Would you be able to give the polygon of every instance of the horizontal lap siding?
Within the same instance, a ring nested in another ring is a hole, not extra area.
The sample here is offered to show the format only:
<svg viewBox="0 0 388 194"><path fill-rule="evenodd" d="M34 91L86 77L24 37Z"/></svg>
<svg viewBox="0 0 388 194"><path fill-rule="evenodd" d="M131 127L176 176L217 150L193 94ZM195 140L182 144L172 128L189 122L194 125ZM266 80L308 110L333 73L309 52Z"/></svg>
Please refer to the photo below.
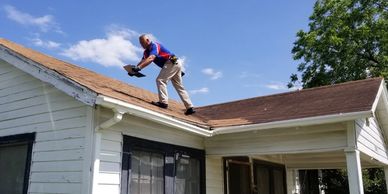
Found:
<svg viewBox="0 0 388 194"><path fill-rule="evenodd" d="M275 129L229 134L219 135L206 139L206 146L207 154L212 155L226 155L234 156L255 154L259 155L266 154L292 153L315 152L344 149L346 146L346 132L343 124L330 124L324 125L306 127L282 129Z"/></svg>
<svg viewBox="0 0 388 194"><path fill-rule="evenodd" d="M368 155L380 161L381 162L388 164L388 161L387 148L385 140L384 135L378 123L375 118L367 118L368 120L364 119L360 119L356 121L356 125L357 145L358 149Z"/></svg>
<svg viewBox="0 0 388 194"><path fill-rule="evenodd" d="M224 183L223 170L223 166L222 157L207 156L206 159L206 193L209 194L224 194Z"/></svg>
<svg viewBox="0 0 388 194"><path fill-rule="evenodd" d="M85 141L88 127L86 120L88 107L50 85L44 83L8 64L0 60L0 136L6 136L19 134L36 132L36 138L33 147L29 185L29 193L82 193L84 173L88 173L89 169L84 169L85 164L84 161L89 153L85 153L86 145Z"/></svg>
<svg viewBox="0 0 388 194"><path fill-rule="evenodd" d="M98 176L98 193L120 194L121 175L122 157L123 135L126 135L159 142L183 146L200 149L204 149L203 138L190 133L183 132L178 129L174 129L136 117L125 114L122 121L108 129L101 130L101 145L99 159L100 157L100 172ZM113 115L111 110L102 109L98 120L101 123L111 118Z"/></svg>
<svg viewBox="0 0 388 194"><path fill-rule="evenodd" d="M122 144L122 133L116 132L109 130L104 130L102 133L101 145L100 156L100 170L98 178L98 193L103 193L120 194L121 172L121 166L122 160L121 156Z"/></svg>

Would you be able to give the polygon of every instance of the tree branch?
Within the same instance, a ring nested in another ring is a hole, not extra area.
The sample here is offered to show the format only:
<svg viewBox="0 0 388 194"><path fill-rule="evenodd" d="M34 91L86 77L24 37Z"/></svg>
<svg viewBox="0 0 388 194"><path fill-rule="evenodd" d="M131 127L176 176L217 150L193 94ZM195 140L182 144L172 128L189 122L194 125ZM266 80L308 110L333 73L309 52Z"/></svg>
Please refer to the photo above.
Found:
<svg viewBox="0 0 388 194"><path fill-rule="evenodd" d="M376 65L370 65L373 67L380 67L377 65L381 63L376 59L375 58L372 54L368 52L368 54L362 53L357 53L358 56L359 54L359 56L364 58L374 63Z"/></svg>

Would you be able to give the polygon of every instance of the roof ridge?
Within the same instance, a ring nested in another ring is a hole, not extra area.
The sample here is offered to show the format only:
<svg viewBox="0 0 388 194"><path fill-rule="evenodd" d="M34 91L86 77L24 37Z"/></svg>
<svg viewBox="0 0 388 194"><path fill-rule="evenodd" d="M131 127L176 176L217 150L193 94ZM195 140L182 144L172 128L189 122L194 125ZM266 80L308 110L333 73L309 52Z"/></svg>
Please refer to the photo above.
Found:
<svg viewBox="0 0 388 194"><path fill-rule="evenodd" d="M307 92L320 90L329 88L338 87L361 82L365 82L375 80L379 80L377 79L383 80L383 78L381 77L374 77L365 79L358 80L354 80L340 83L327 85L309 88L306 88L304 89L285 92L272 94L262 96L258 96L249 98L242 99L230 101L219 103L207 105L199 107L197 108L205 108L222 105L234 103L251 100L255 100L261 98L265 98L269 97L280 96L289 95L295 93L303 93Z"/></svg>

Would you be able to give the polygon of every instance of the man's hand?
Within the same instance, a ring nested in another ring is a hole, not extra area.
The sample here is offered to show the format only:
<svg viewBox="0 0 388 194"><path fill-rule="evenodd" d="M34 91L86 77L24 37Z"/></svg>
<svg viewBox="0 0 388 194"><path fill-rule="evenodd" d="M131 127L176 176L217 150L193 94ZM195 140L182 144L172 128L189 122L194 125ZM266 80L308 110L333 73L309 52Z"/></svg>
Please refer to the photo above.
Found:
<svg viewBox="0 0 388 194"><path fill-rule="evenodd" d="M132 67L132 71L134 72L138 72L142 70L137 66L133 66L135 67Z"/></svg>

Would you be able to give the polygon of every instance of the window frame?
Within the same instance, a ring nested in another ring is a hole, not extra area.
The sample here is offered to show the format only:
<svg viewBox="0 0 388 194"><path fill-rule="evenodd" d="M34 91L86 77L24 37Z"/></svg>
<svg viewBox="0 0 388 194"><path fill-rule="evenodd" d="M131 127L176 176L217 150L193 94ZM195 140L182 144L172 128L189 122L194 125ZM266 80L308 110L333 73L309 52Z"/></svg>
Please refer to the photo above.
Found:
<svg viewBox="0 0 388 194"><path fill-rule="evenodd" d="M286 177L286 173L285 166L281 164L274 163L266 161L253 159L253 182L256 183L257 178L257 174L255 173L255 169L259 166L261 166L267 168L269 171L269 175L270 193L272 194L276 191L273 190L275 189L274 184L274 170L276 169L281 171L283 175L283 184L284 194L288 193L287 192Z"/></svg>
<svg viewBox="0 0 388 194"><path fill-rule="evenodd" d="M23 194L27 194L28 190L30 171L31 167L32 155L32 150L35 139L36 133L27 133L25 134L21 134L6 136L0 137L0 146L5 146L9 145L12 146L12 144L27 143L27 156L25 166L24 176L23 187Z"/></svg>
<svg viewBox="0 0 388 194"><path fill-rule="evenodd" d="M250 162L250 161L249 157L245 156L233 156L231 157L223 157L224 181L224 194L229 194L230 190L229 186L229 172L228 162L237 163L241 163L247 165L249 165L250 170L252 165ZM252 180L252 174L251 169L248 175L250 180L251 178ZM250 181L249 186L251 187L250 190L252 190L252 181Z"/></svg>
<svg viewBox="0 0 388 194"><path fill-rule="evenodd" d="M200 176L200 194L205 194L206 189L205 180L206 173L205 168L205 151L203 150L181 146L165 143L149 140L126 135L123 135L122 165L121 172L121 194L128 194L129 185L129 172L131 164L131 151L134 150L151 152L156 153L162 153L164 156L164 182L166 176L174 177L176 176L175 153L184 154L199 160ZM170 163L166 164L166 157L174 157L174 163L171 165ZM164 191L165 194L166 187Z"/></svg>
<svg viewBox="0 0 388 194"><path fill-rule="evenodd" d="M281 170L281 171L283 175L283 186L285 193L287 192L286 177L286 173L285 166L281 164L274 163L249 157L250 156L234 156L230 157L223 157L224 179L224 194L229 194L229 189L228 178L228 167L227 162L246 164L244 165L249 165L250 169L250 172L248 176L249 176L250 180L251 193L257 193L256 188L256 184L257 176L255 172L256 167L260 166L264 167L269 170L269 182L270 194L274 193L274 181L273 176L274 169Z"/></svg>

